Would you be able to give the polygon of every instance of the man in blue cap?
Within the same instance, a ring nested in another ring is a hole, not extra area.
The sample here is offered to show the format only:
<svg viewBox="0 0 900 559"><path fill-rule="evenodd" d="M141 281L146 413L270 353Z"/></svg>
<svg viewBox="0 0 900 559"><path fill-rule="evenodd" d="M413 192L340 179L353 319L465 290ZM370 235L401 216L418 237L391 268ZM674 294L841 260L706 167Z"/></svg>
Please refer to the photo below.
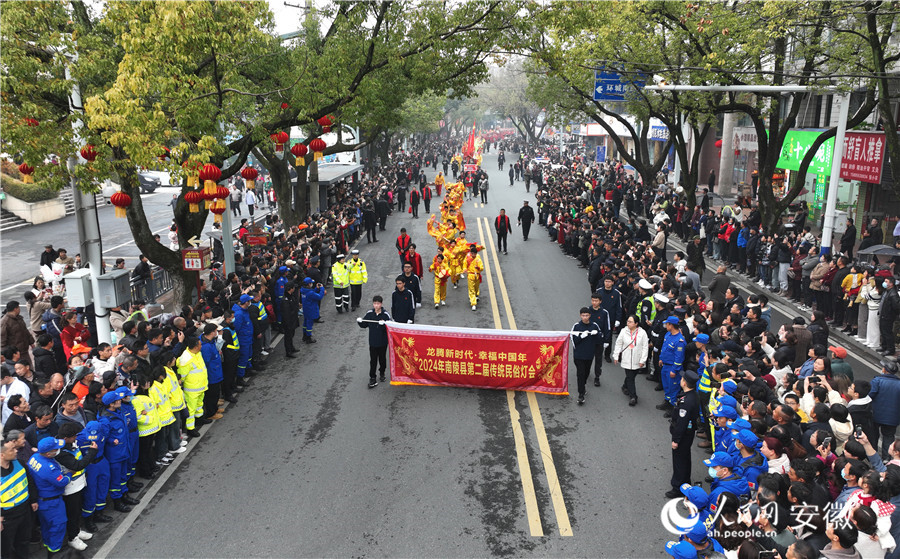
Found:
<svg viewBox="0 0 900 559"><path fill-rule="evenodd" d="M278 277L275 282L273 291L274 299L274 307L277 321L280 325L283 319L282 310L282 302L285 292L285 287L289 282L289 278L286 276L290 269L286 266L280 266L277 271Z"/></svg>
<svg viewBox="0 0 900 559"><path fill-rule="evenodd" d="M715 539L710 537L708 527L702 522L698 521L690 530L681 536L681 542L687 542L692 545L698 557L707 557L713 552L724 555L725 551L721 544Z"/></svg>
<svg viewBox="0 0 900 559"><path fill-rule="evenodd" d="M674 407L678 394L679 384L684 358L686 343L679 327L679 319L675 316L669 316L664 322L664 326L667 330L660 353L661 379L663 386L665 397L664 403L655 407L661 410L670 410Z"/></svg>
<svg viewBox="0 0 900 559"><path fill-rule="evenodd" d="M83 494L82 505L82 517L84 521L84 525L89 532L98 532L96 522L110 522L114 519L102 512L105 507L109 488L109 463L104 454L108 426L98 421L89 421L78 435L76 441L79 447L89 446L93 444L97 444L97 452L93 460L85 469L86 487Z"/></svg>
<svg viewBox="0 0 900 559"><path fill-rule="evenodd" d="M312 337L313 324L318 321L320 314L320 303L325 295L325 291L324 287L321 283L317 283L314 288L314 280L310 277L305 277L301 289L302 304L304 320L302 341L309 344L317 342Z"/></svg>
<svg viewBox="0 0 900 559"><path fill-rule="evenodd" d="M38 515L40 522L43 542L48 551L48 558L60 551L66 539L67 516L64 502L62 498L65 488L72 479L64 473L56 458L65 444L62 440L49 437L39 441L37 449L39 453L32 455L28 462L28 467L36 486L38 494Z"/></svg>
<svg viewBox="0 0 900 559"><path fill-rule="evenodd" d="M673 541L666 542L665 550L669 555L676 559L695 559L699 556L696 550L688 541L681 541L677 542Z"/></svg>
<svg viewBox="0 0 900 559"><path fill-rule="evenodd" d="M139 437L137 421L137 413L134 407L131 403L131 399L134 395L128 387L122 386L115 391L121 395L121 405L120 410L125 418L127 423L129 444L130 448L127 478L127 487L128 491L136 492L142 488L143 484L132 479L136 472L136 465L138 460L139 450Z"/></svg>
<svg viewBox="0 0 900 559"><path fill-rule="evenodd" d="M751 490L755 490L757 486L756 483L758 477L761 473L768 472L768 463L766 458L761 454L757 448L760 442L758 436L749 429L741 429L737 434L735 438L735 446L739 453L735 465L735 473L743 478L748 484Z"/></svg>
<svg viewBox="0 0 900 559"><path fill-rule="evenodd" d="M695 371L686 371L679 380L680 389L684 392L677 398L671 416L671 423L670 427L673 469L671 484L672 488L664 495L669 498L676 498L682 494L680 487L684 484L691 484L691 447L700 418L699 401L696 391L696 386L699 378Z"/></svg>
<svg viewBox="0 0 900 559"><path fill-rule="evenodd" d="M716 452L708 459L704 460L704 464L708 466L708 473L713 479L710 492L710 503L718 505L720 495L725 492L729 492L740 498L742 495L749 495L750 491L748 483L742 478L736 475L733 470L733 462L731 457L725 452Z"/></svg>
<svg viewBox="0 0 900 559"><path fill-rule="evenodd" d="M695 486L688 483L685 483L680 486L680 490L686 501L697 509L698 513L698 522L709 528L711 528L714 517L712 513L709 509L709 494L701 487Z"/></svg>
<svg viewBox="0 0 900 559"><path fill-rule="evenodd" d="M126 419L121 409L122 394L114 391L103 394L102 401L105 408L101 413L99 421L106 424L109 429L104 450L105 457L109 463L110 473L109 497L113 500L114 510L121 512L131 512L131 505L141 502L128 496L126 487L127 471L130 455L130 444Z"/></svg>
<svg viewBox="0 0 900 559"><path fill-rule="evenodd" d="M738 418L735 408L729 405L721 404L712 414L714 430L713 438L714 448L715 452L727 453L728 448L730 445L732 438L730 430L730 423Z"/></svg>
<svg viewBox="0 0 900 559"><path fill-rule="evenodd" d="M239 301L232 306L232 311L234 314L233 329L237 335L239 344L239 355L237 369L237 378L236 385L243 387L247 386L245 379L247 369L250 365L250 360L253 349L253 340L254 332L251 318L248 310L253 299L249 294L245 293L240 296Z"/></svg>

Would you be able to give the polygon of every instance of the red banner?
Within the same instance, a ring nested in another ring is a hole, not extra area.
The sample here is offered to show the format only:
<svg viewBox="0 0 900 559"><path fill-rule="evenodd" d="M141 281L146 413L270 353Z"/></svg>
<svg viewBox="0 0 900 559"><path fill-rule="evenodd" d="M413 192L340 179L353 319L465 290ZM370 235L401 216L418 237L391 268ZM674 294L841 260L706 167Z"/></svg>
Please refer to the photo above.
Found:
<svg viewBox="0 0 900 559"><path fill-rule="evenodd" d="M849 180L856 180L876 184L880 184L885 150L885 136L883 132L855 132L848 131L844 139L843 154L840 169L840 177Z"/></svg>
<svg viewBox="0 0 900 559"><path fill-rule="evenodd" d="M568 396L568 356L569 338L568 333L465 328L404 324L388 322L391 377L391 384L405 384L518 390Z"/></svg>

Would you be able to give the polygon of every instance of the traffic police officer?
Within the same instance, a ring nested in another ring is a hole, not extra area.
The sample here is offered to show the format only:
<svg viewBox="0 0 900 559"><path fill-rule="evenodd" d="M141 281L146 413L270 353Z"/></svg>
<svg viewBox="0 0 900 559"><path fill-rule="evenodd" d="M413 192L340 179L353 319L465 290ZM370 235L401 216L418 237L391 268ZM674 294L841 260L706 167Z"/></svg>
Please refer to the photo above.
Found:
<svg viewBox="0 0 900 559"><path fill-rule="evenodd" d="M253 328L253 335L252 356L249 365L247 369L247 373L252 375L259 371L265 370L265 366L262 358L264 344L269 326L268 314L264 305L261 300L261 293L258 289L251 293L252 301L248 310Z"/></svg>
<svg viewBox="0 0 900 559"><path fill-rule="evenodd" d="M368 282L368 276L365 262L359 258L359 250L353 249L351 252L352 259L347 266L349 270L349 277L351 300L351 305L350 310L353 311L360 307L362 294L362 286Z"/></svg>
<svg viewBox="0 0 900 559"><path fill-rule="evenodd" d="M663 322L668 332L665 336L660 354L661 377L665 395L665 402L657 407L657 409L671 409L676 403L686 344L684 337L679 328L679 319L674 316L670 316Z"/></svg>
<svg viewBox="0 0 900 559"><path fill-rule="evenodd" d="M345 262L345 254L338 254L335 262L332 267L332 279L334 291L335 304L338 313L342 313L350 310L350 276L349 269Z"/></svg>
<svg viewBox="0 0 900 559"><path fill-rule="evenodd" d="M665 321L669 316L668 307L669 299L664 294L654 294L655 316L648 330L648 339L652 347L653 353L653 358L649 360L653 362L653 370L652 374L648 376L648 380L657 382L656 391L662 391L662 385L660 379L660 375L659 354L661 350L664 337L666 331L664 325ZM648 372L650 372L650 365L648 361Z"/></svg>
<svg viewBox="0 0 900 559"><path fill-rule="evenodd" d="M64 503L62 497L64 490L71 480L69 476L65 474L55 458L66 443L53 437L47 437L38 442L38 453L33 455L28 462L28 468L31 473L38 491L38 515L41 526L41 531L44 544L48 551L48 557L60 551L65 542L67 517Z"/></svg>
<svg viewBox="0 0 900 559"><path fill-rule="evenodd" d="M671 423L670 427L673 467L673 474L671 480L671 490L664 495L669 498L676 498L682 495L680 488L683 483L691 484L691 449L700 414L699 403L695 389L699 378L695 371L686 371L679 380L680 387L683 392L677 399L671 417Z"/></svg>
<svg viewBox="0 0 900 559"><path fill-rule="evenodd" d="M642 298L637 306L636 315L640 320L640 326L648 330L648 336L650 333L650 327L656 315L656 306L653 299L653 285L647 280L642 278L639 282L638 285Z"/></svg>

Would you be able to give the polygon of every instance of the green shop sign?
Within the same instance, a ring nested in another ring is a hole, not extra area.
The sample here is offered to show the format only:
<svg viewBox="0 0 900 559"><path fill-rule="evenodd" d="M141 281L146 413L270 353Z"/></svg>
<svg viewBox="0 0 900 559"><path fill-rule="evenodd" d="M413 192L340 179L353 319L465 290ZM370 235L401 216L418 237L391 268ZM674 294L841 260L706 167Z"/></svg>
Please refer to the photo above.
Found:
<svg viewBox="0 0 900 559"><path fill-rule="evenodd" d="M777 164L777 168L799 171L801 162L809 150L814 141L825 131L820 129L812 130L808 129L800 130L791 129L786 135ZM830 175L832 164L832 159L834 144L834 137L822 143L811 162L808 170L810 174Z"/></svg>

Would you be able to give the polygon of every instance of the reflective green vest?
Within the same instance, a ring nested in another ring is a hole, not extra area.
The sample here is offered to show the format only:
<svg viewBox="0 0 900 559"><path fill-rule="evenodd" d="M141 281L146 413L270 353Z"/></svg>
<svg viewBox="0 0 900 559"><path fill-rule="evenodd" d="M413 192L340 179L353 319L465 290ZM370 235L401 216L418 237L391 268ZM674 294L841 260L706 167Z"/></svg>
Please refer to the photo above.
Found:
<svg viewBox="0 0 900 559"><path fill-rule="evenodd" d="M259 318L260 321L263 321L267 319L267 313L264 306L261 301L254 303L258 310Z"/></svg>
<svg viewBox="0 0 900 559"><path fill-rule="evenodd" d="M28 488L28 481L26 471L19 461L15 459L11 461L12 471L9 475L0 477L0 509L5 510L10 509L27 501L29 497Z"/></svg>
<svg viewBox="0 0 900 559"><path fill-rule="evenodd" d="M640 302L647 301L650 303L650 318L651 323L655 319L656 311L654 299L652 295L649 295ZM639 302L636 312L637 317L642 320L643 319L641 310L642 306Z"/></svg>

